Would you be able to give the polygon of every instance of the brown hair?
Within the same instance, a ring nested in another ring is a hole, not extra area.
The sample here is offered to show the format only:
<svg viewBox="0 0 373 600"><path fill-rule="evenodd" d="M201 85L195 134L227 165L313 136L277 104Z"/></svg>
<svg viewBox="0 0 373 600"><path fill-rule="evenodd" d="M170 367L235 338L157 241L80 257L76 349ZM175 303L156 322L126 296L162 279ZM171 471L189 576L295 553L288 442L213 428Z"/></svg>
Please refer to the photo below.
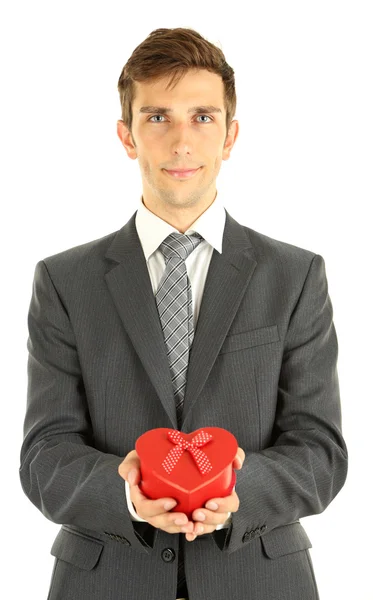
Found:
<svg viewBox="0 0 373 600"><path fill-rule="evenodd" d="M234 71L226 62L223 52L217 47L205 39L195 30L188 28L162 28L152 31L144 41L136 47L129 59L123 68L118 81L118 89L120 97L122 120L131 133L132 121L132 105L135 95L134 81L146 81L155 80L169 75L173 75L166 89L171 87L173 82L177 83L189 69L205 69L221 76L224 86L224 104L226 112L226 126L227 132L236 110L236 99Z"/></svg>

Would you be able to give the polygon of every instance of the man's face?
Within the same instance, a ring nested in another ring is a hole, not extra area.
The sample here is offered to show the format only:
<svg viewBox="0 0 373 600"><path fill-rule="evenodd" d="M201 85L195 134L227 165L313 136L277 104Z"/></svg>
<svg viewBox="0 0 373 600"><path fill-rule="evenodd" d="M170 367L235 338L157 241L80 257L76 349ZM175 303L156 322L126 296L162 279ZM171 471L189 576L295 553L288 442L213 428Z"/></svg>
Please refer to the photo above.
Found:
<svg viewBox="0 0 373 600"><path fill-rule="evenodd" d="M138 158L143 186L143 196L148 206L164 204L188 208L200 204L211 204L216 194L216 179L219 172L222 160L227 160L238 133L238 121L233 121L226 138L226 115L224 105L224 89L221 77L206 70L193 70L186 73L173 89L165 90L170 78L165 78L152 83L148 82L135 82L135 97L132 107L133 114L132 137L122 121L118 121L118 134L130 158ZM194 174L171 174L167 170L198 169Z"/></svg>

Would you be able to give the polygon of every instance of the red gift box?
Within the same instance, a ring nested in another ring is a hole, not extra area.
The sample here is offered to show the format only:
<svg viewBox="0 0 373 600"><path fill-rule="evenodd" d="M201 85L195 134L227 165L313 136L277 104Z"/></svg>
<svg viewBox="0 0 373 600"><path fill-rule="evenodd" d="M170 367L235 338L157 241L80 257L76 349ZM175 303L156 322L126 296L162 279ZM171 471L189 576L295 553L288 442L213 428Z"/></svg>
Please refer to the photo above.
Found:
<svg viewBox="0 0 373 600"><path fill-rule="evenodd" d="M217 427L205 427L188 434L177 430L166 428L158 428L147 431L137 439L135 446L136 451L140 459L141 479L139 486L142 492L150 499L156 499L166 497L174 498L178 503L171 511L184 512L191 521L194 509L204 508L207 501L213 498L224 497L231 494L236 482L236 475L233 467L233 463L238 447L237 441L233 434L225 429Z"/></svg>

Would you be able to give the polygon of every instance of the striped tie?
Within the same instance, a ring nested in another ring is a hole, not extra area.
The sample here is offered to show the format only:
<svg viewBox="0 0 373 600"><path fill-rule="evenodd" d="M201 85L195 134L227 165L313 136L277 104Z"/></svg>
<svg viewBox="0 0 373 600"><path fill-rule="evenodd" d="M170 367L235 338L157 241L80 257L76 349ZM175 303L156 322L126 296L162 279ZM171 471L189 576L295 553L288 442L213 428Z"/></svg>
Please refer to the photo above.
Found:
<svg viewBox="0 0 373 600"><path fill-rule="evenodd" d="M176 405L178 429L181 428L184 395L185 390L189 356L189 352L194 336L192 300L191 287L185 264L185 260L204 238L198 234L187 235L173 232L161 243L160 248L165 258L166 266L155 296L165 341L171 371L173 387Z"/></svg>
<svg viewBox="0 0 373 600"><path fill-rule="evenodd" d="M174 232L165 239L160 248L165 258L166 266L155 297L162 326L171 372L177 415L178 429L181 429L184 396L189 357L189 352L194 336L192 301L191 287L185 264L185 260L204 238L198 234L187 235ZM184 539L180 539L185 535L179 535L179 549L177 587L177 597L188 597L184 566Z"/></svg>

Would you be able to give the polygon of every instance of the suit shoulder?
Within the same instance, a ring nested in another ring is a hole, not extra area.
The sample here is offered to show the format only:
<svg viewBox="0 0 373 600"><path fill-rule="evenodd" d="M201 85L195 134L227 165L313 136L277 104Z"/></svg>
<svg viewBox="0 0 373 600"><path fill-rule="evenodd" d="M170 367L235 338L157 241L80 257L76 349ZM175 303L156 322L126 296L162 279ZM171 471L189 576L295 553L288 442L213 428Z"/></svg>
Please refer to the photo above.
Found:
<svg viewBox="0 0 373 600"><path fill-rule="evenodd" d="M49 271L54 273L75 272L82 269L86 272L92 267L96 268L101 263L103 263L103 259L106 252L117 232L115 231L97 239L71 247L42 259Z"/></svg>
<svg viewBox="0 0 373 600"><path fill-rule="evenodd" d="M313 259L317 254L316 252L269 236L247 227L243 226L250 240L253 245L258 256L268 260L277 261L289 266L294 264L300 266L304 265L309 266Z"/></svg>

